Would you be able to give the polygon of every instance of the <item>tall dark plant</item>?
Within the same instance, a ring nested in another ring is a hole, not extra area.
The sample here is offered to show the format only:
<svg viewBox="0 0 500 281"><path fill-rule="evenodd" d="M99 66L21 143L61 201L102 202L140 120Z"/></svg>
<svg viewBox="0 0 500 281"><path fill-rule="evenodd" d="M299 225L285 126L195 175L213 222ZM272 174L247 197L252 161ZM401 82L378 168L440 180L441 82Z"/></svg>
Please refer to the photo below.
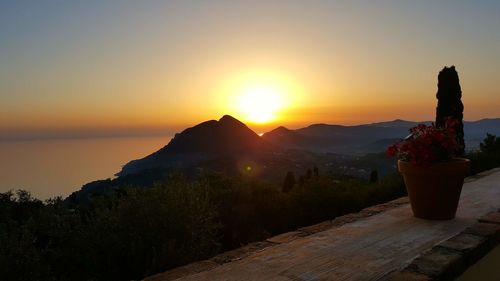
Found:
<svg viewBox="0 0 500 281"><path fill-rule="evenodd" d="M465 149L463 125L463 111L464 107L461 98L462 94L458 74L455 69L455 65L450 67L445 67L439 72L438 79L438 88L437 95L438 103L436 111L436 119L435 123L437 127L445 128L446 119L451 118L455 119L458 121L454 127L456 133L457 143L459 144L459 148L456 154L459 155L463 155Z"/></svg>
<svg viewBox="0 0 500 281"><path fill-rule="evenodd" d="M289 171L288 171L285 178L282 189L282 191L286 193L292 190L294 185L295 185L295 177L293 172Z"/></svg>
<svg viewBox="0 0 500 281"><path fill-rule="evenodd" d="M378 182L378 171L376 170L372 170L370 174L369 183L374 184Z"/></svg>

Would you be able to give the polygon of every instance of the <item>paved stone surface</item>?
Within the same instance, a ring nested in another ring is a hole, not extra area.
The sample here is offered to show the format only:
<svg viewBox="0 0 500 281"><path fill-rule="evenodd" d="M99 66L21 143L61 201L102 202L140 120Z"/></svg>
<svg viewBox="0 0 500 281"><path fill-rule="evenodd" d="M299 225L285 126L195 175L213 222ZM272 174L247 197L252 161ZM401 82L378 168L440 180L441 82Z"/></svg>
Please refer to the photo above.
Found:
<svg viewBox="0 0 500 281"><path fill-rule="evenodd" d="M212 261L208 260L206 261L202 261L189 264L185 266L179 267L169 271L149 277L148 277L147 281L158 281L171 280L175 280L181 277L209 270L218 266L218 264Z"/></svg>
<svg viewBox="0 0 500 281"><path fill-rule="evenodd" d="M293 232L289 232L278 235L267 239L266 241L279 244L291 242L291 241L304 237L303 233L299 231L291 231Z"/></svg>
<svg viewBox="0 0 500 281"><path fill-rule="evenodd" d="M428 277L437 280L453 280L464 272L469 267L485 256L491 249L500 243L496 238L500 233L500 228L495 224L491 224L478 222L472 226L467 228L459 234L439 244L421 255L412 261L405 269L397 271L395 274L407 272L407 271ZM486 270L492 270L491 265L484 268Z"/></svg>
<svg viewBox="0 0 500 281"><path fill-rule="evenodd" d="M489 171L487 177L479 177L475 180L467 180L464 186L456 218L449 221L431 221L414 218L408 203L402 203L391 209L384 211L374 208L356 214L344 216L332 221L333 227L319 227L322 231L303 237L296 237L292 233L289 239L280 235L275 240L277 244L268 241L272 246L262 248L243 257L223 264L212 269L180 278L179 280L293 280L387 280L388 276L394 280L404 280L402 276L413 276L411 280L428 280L419 273L399 271L407 266L418 256L432 248L430 255L420 260L427 261L440 261L449 268L460 267L462 260L459 253L460 249L454 250L434 246L457 235L476 222L479 217L499 209L500 201L500 189L497 184L500 180L500 170ZM481 237L493 234L490 227L481 226L467 234ZM366 213L375 212L374 216L366 217ZM433 274L439 274L437 268ZM420 267L425 268L421 263Z"/></svg>
<svg viewBox="0 0 500 281"><path fill-rule="evenodd" d="M468 228L463 233L467 233L480 236L492 238L495 240L500 241L500 225L485 223L478 223Z"/></svg>
<svg viewBox="0 0 500 281"><path fill-rule="evenodd" d="M246 257L255 252L261 251L266 248L270 247L274 245L274 243L267 241L263 241L261 242L251 243L247 245L237 249L220 254L211 259L213 261L219 264L222 264L234 261L239 260Z"/></svg>
<svg viewBox="0 0 500 281"><path fill-rule="evenodd" d="M451 279L452 276L455 276L462 272L462 270L465 266L465 262L461 254L442 247L435 247L430 251L415 259L407 268L408 270L418 272L418 273L433 277L439 277L444 280Z"/></svg>
<svg viewBox="0 0 500 281"><path fill-rule="evenodd" d="M428 281L433 280L429 276L413 272L405 271L399 271L391 274L384 280L391 281Z"/></svg>
<svg viewBox="0 0 500 281"><path fill-rule="evenodd" d="M474 249L478 248L488 240L484 237L465 233L461 233L445 241L438 246L440 246L457 251L466 253Z"/></svg>
<svg viewBox="0 0 500 281"><path fill-rule="evenodd" d="M308 235L303 235L305 236L324 231L333 227L333 225L331 221L326 221L324 222L310 226L304 227L297 230L301 232Z"/></svg>
<svg viewBox="0 0 500 281"><path fill-rule="evenodd" d="M496 212L490 213L480 218L479 221L482 222L489 223L500 224L500 209L499 212Z"/></svg>

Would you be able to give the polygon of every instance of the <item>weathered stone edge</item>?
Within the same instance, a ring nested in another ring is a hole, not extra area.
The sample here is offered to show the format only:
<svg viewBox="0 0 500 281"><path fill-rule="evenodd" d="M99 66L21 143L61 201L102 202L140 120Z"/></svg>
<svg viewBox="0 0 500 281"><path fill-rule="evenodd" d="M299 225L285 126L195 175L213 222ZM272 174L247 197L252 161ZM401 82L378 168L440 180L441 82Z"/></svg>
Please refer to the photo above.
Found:
<svg viewBox="0 0 500 281"><path fill-rule="evenodd" d="M399 206L410 203L408 197L401 197L401 198L377 205L368 207L357 213L352 213L338 217L332 220L328 220L323 222L271 237L263 241L251 243L237 249L222 253L210 259L192 263L179 267L148 277L142 280L149 281L169 281L174 280L201 272L210 270L226 263L242 259L252 254L273 246L290 242L294 240L320 232L365 218L369 217Z"/></svg>
<svg viewBox="0 0 500 281"><path fill-rule="evenodd" d="M401 198L381 204L365 208L357 213L352 213L329 220L313 225L301 228L294 231L288 232L275 236L269 238L263 241L251 243L240 248L219 254L213 258L192 263L179 267L151 276L145 278L144 281L167 281L174 280L201 272L210 270L226 263L242 259L252 254L273 246L285 243L323 231L375 215L393 208L409 203L408 197L401 197ZM500 170L500 168L495 168L466 178L465 182L470 182L489 175ZM409 271L400 271L401 276L409 275L418 277L417 273ZM422 275L425 279L413 279L409 278L397 279L394 280L429 280L426 275Z"/></svg>
<svg viewBox="0 0 500 281"><path fill-rule="evenodd" d="M470 177L465 178L464 182L471 182L484 177L488 176L497 172L500 171L500 168L492 168L494 169L487 170L474 175L468 176Z"/></svg>
<svg viewBox="0 0 500 281"><path fill-rule="evenodd" d="M469 267L475 263L500 243L500 210L497 212L490 213L480 218L477 223L451 238L433 247L433 248L414 259L409 265L402 269L391 273L384 277L382 280L399 281L403 281L445 280L453 280L462 273Z"/></svg>

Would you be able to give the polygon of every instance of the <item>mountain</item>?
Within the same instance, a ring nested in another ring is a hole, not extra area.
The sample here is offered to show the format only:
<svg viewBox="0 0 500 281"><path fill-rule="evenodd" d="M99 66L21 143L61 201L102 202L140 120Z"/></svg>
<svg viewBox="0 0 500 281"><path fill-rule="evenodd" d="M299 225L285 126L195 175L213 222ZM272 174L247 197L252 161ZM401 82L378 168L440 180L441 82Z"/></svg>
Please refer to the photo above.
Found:
<svg viewBox="0 0 500 281"><path fill-rule="evenodd" d="M139 186L146 187L151 186L158 182L168 180L172 173L180 172L187 177L193 177L204 171L217 171L232 175L245 171L251 178L254 174L260 176L264 173L256 174L267 166L263 163L272 162L275 154L279 149L265 141L243 123L228 115L224 115L221 119L207 121L187 129L177 134L167 145L155 152L141 159L133 160L126 164L114 179L98 180L83 185L81 189L71 194L66 200L75 203L87 203L91 197L111 191L120 192L121 188L128 186ZM251 165L251 171L245 170Z"/></svg>
<svg viewBox="0 0 500 281"><path fill-rule="evenodd" d="M294 130L291 130L281 127L266 133L262 137L269 142L284 149L305 149L310 151L323 153L328 152L349 155L362 155L384 151L387 146L403 138L409 134L409 129L421 123L429 125L431 121L415 122L397 119L392 121L352 126L333 125L323 124L314 124L307 127ZM500 136L500 118L498 119L483 119L478 121L464 122L465 140L467 149L477 149L480 143L485 137L487 132Z"/></svg>
<svg viewBox="0 0 500 281"><path fill-rule="evenodd" d="M240 121L228 115L224 115L219 121L213 120L204 122L178 133L167 145L152 154L141 159L131 161L124 166L122 170L116 175L120 176L137 173L143 170L165 167L172 167L183 168L201 162L217 158L230 158L235 156L242 157L267 152L273 150L273 146L264 140Z"/></svg>
<svg viewBox="0 0 500 281"><path fill-rule="evenodd" d="M394 120L396 121L354 126L331 125L325 124L314 124L307 127L294 130L279 128L263 134L262 138L275 145L287 149L304 149L315 152L324 153L328 152L341 154L354 155L362 155L369 153L384 151L387 144L403 138L408 134L408 129L418 123L400 120Z"/></svg>
<svg viewBox="0 0 500 281"><path fill-rule="evenodd" d="M464 130L466 145L466 149L476 149L479 147L479 143L486 137L486 132L500 137L500 118L496 118L494 119L483 119L476 121L464 122Z"/></svg>
<svg viewBox="0 0 500 281"><path fill-rule="evenodd" d="M260 137L245 125L231 116L225 115L219 120L212 120L204 122L178 133L166 146L146 157L128 162L114 179L100 180L86 184L80 190L73 193L67 200L71 202L87 202L93 196L111 191L120 192L123 186L151 186L160 181L168 181L172 172L180 172L187 177L195 177L206 172L215 171L231 176L241 176L245 178L256 178L281 184L286 173L290 171L301 176L309 169L317 165L322 172L368 178L372 169L377 169L381 176L395 172L394 159L384 156L383 152L387 146L405 137L409 129L419 123L401 120L353 126L314 124L304 128L293 130L283 127L278 127ZM488 132L500 136L500 119L485 119L471 122L464 122L466 145L468 149L477 148Z"/></svg>
<svg viewBox="0 0 500 281"><path fill-rule="evenodd" d="M282 126L281 126L267 133L263 134L261 138L270 143L272 143L278 146L283 147L294 149L301 149L308 148L303 146L314 142L314 138L310 138L306 136L300 134L294 131Z"/></svg>

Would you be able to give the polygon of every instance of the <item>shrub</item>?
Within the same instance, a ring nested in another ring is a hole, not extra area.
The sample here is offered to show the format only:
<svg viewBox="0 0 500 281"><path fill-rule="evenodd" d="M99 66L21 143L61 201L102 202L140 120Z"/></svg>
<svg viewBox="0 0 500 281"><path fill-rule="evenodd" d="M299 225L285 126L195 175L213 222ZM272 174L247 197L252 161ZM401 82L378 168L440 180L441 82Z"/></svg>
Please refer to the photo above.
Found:
<svg viewBox="0 0 500 281"><path fill-rule="evenodd" d="M487 134L486 138L480 143L480 149L481 150L477 151L470 152L465 156L471 160L471 173L474 174L500 166L500 138L495 136L496 135Z"/></svg>
<svg viewBox="0 0 500 281"><path fill-rule="evenodd" d="M44 204L40 201L29 197L15 197L8 193L2 195L0 230L0 274L8 280L120 280L140 278L160 271L192 261L208 257L218 250L217 235L218 225L215 220L216 215L214 207L208 197L207 186L195 183L178 182L158 185L152 188L126 188L127 195L119 198L99 198L94 201L92 207L81 209L68 209L60 199L50 200ZM24 210L19 218L19 210Z"/></svg>
<svg viewBox="0 0 500 281"><path fill-rule="evenodd" d="M329 177L314 177L305 182L303 187L294 188L290 193L283 193L280 186L252 179L232 178L212 173L194 181L189 182L180 177L158 184L151 188L129 187L93 197L89 205L75 208L58 198L42 202L24 191L0 193L0 276L6 280L123 280L138 279L177 266L214 255L222 250L227 250L277 234L325 220L403 195L404 188L399 177L385 178L375 184L353 179L339 181Z"/></svg>

